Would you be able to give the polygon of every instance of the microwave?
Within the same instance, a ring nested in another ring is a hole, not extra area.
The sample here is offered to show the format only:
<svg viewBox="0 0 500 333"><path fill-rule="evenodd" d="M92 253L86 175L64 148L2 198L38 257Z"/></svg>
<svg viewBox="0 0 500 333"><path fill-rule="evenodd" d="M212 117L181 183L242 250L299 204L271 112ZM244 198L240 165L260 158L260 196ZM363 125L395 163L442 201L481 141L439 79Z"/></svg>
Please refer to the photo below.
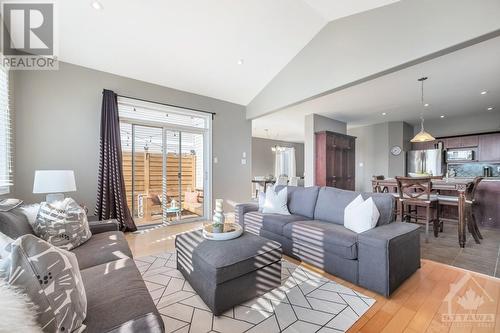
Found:
<svg viewBox="0 0 500 333"><path fill-rule="evenodd" d="M474 160L474 150L448 150L446 153L446 160L449 161L470 161Z"/></svg>

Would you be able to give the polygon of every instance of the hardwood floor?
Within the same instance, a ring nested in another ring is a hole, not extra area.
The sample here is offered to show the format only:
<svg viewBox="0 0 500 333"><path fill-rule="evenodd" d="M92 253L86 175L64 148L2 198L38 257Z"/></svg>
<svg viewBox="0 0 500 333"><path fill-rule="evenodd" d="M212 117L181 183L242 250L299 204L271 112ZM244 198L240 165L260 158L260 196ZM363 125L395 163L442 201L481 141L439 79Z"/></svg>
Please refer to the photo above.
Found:
<svg viewBox="0 0 500 333"><path fill-rule="evenodd" d="M379 332L405 332L409 333L420 332L493 332L500 333L500 279L477 273L429 260L423 259L421 268L411 277L388 299L307 265L311 269L319 272L330 279L376 299L376 303L350 328L348 332L374 333ZM133 253L137 257L174 250L175 235L200 228L202 223L198 222L164 227L133 233L128 233L126 236ZM442 321L447 318L456 319L451 325ZM458 285L457 292L452 294L453 283ZM290 258L286 258L292 261L296 261Z"/></svg>

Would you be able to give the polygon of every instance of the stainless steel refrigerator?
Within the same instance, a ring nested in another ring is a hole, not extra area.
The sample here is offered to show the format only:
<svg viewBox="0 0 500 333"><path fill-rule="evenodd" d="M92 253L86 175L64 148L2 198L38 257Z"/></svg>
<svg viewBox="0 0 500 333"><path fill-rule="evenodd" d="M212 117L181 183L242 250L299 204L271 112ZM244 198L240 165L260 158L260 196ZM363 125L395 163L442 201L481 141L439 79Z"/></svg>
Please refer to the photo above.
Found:
<svg viewBox="0 0 500 333"><path fill-rule="evenodd" d="M431 149L427 150L416 150L407 152L407 173L410 177L410 173L417 174L427 173L433 176L442 176L444 173L445 167L443 150L439 149Z"/></svg>

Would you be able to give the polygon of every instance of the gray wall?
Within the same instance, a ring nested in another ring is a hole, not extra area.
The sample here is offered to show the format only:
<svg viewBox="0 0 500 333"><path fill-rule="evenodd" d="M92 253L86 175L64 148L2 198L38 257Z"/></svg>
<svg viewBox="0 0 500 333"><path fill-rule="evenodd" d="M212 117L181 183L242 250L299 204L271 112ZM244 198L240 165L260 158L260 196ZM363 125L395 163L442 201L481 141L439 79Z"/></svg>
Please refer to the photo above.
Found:
<svg viewBox="0 0 500 333"><path fill-rule="evenodd" d="M439 137L486 132L495 131L500 131L500 110L496 110L491 112L478 112L474 114L453 117L449 117L442 119L425 120L425 130L430 133L435 137ZM414 128L414 134L417 134L420 130L420 125L416 125Z"/></svg>
<svg viewBox="0 0 500 333"><path fill-rule="evenodd" d="M252 101L248 106L247 117L253 118L341 88L385 72L399 70L398 66L407 66L420 61L424 58L438 56L443 49L449 48L500 29L500 0L438 0L406 0L330 22L294 57Z"/></svg>
<svg viewBox="0 0 500 333"><path fill-rule="evenodd" d="M295 148L296 156L296 168L297 176L304 176L304 144L273 140L253 137L252 140L252 177L261 176L274 175L275 159L275 154L270 148L276 145Z"/></svg>
<svg viewBox="0 0 500 333"><path fill-rule="evenodd" d="M305 126L305 135L304 154L305 158L304 173L305 178L304 181L305 186L311 186L315 184L315 132L328 131L345 134L347 130L346 122L345 123L329 118L316 114L309 114L311 115L306 115L304 124Z"/></svg>
<svg viewBox="0 0 500 333"><path fill-rule="evenodd" d="M389 123L382 123L373 125L354 128L348 130L348 134L356 137L356 152L355 157L356 163L355 178L355 186L357 191L371 191L371 179L373 175L387 175L389 171L388 159L389 141Z"/></svg>
<svg viewBox="0 0 500 333"><path fill-rule="evenodd" d="M413 127L405 122L388 122L378 124L348 129L348 134L357 137L356 142L356 183L356 190L372 192L371 181L373 175L383 175L386 177L394 177L400 175L405 175L406 166L405 155L406 151L411 150L411 146L409 142L413 135ZM399 156L393 156L390 152L390 148L396 145L400 146L403 151Z"/></svg>
<svg viewBox="0 0 500 333"><path fill-rule="evenodd" d="M251 122L245 119L245 110L243 106L106 73L60 62L59 71L17 71L13 77L16 139L15 182L14 195L29 202L41 201L44 196L32 194L34 171L38 169L74 169L78 191L70 195L93 210L95 203L97 181L100 115L103 88L110 89L119 94L216 112L216 116L213 123L213 156L218 157L218 163L213 165L213 198L226 198L227 209L236 202L248 200L251 196ZM241 165L242 152L247 152L247 165Z"/></svg>
<svg viewBox="0 0 500 333"><path fill-rule="evenodd" d="M404 152L411 150L411 143L409 142L413 136L413 128L411 125L404 122L389 122L388 124L389 138L388 147L389 151L393 146L397 146L402 147L403 153L399 155L395 156L391 154L388 155L388 173L386 176L392 177L397 176L402 176L406 174L406 156Z"/></svg>

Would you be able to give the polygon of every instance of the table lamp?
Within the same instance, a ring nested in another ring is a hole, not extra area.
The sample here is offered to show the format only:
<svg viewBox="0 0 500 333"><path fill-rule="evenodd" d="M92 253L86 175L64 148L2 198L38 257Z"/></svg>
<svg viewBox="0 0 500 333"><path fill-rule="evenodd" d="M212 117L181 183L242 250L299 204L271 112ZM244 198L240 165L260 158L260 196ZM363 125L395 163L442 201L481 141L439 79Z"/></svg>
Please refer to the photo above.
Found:
<svg viewBox="0 0 500 333"><path fill-rule="evenodd" d="M65 199L64 198L64 192L69 192L76 191L76 187L74 175L74 170L36 170L34 178L33 193L46 193L46 202L49 203Z"/></svg>

